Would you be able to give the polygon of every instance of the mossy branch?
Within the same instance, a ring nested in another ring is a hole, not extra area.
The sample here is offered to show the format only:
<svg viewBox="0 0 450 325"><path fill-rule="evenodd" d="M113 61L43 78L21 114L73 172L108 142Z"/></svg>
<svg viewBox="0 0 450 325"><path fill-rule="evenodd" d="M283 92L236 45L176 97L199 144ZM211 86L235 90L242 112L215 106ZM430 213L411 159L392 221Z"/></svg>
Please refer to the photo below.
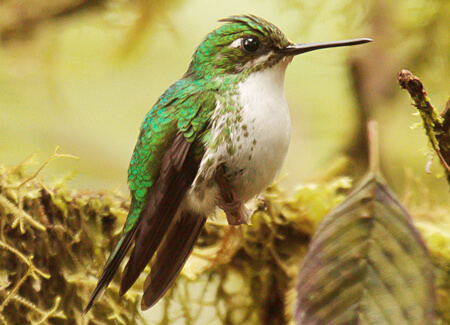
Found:
<svg viewBox="0 0 450 325"><path fill-rule="evenodd" d="M70 190L61 185L53 187L45 186L38 173L26 173L27 161L11 169L0 164L0 195L8 202L0 201L0 324L135 324L142 319L139 310L142 280L122 299L118 295L120 272L116 276L104 295L87 315L81 316L82 311L112 248L118 239L129 205L129 198L114 191L88 191ZM329 210L342 201L346 190L352 186L348 177L338 177L299 187L293 196L289 197L275 185L264 192L264 201L258 201L251 226L229 227L221 216L209 221L194 251L174 285L159 305L146 314L156 324L171 324L182 317L187 325L202 322L207 308L210 318L225 324L289 324L292 318L293 303L296 298L294 289L299 266L316 226ZM450 279L450 235L424 219L419 226L435 259L440 307L439 314L442 320L450 321L450 307L446 302L450 294L448 286ZM34 221L23 217L23 227L12 227L20 209ZM34 225L38 224L45 227L45 231ZM434 212L427 209L427 217Z"/></svg>
<svg viewBox="0 0 450 325"><path fill-rule="evenodd" d="M424 128L432 147L438 156L442 165L445 170L449 184L450 184L450 100L447 102L446 107L441 114L433 107L422 83L419 78L413 75L410 71L403 69L398 73L397 78L399 83L402 88L407 90L414 102L414 105L418 110L422 119Z"/></svg>

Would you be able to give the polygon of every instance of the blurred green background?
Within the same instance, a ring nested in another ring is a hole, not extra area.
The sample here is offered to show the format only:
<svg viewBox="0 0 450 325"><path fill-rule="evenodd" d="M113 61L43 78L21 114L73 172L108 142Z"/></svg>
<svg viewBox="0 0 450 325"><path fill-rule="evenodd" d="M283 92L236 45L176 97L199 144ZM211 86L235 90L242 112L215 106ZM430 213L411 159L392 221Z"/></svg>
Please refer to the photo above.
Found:
<svg viewBox="0 0 450 325"><path fill-rule="evenodd" d="M379 120L382 167L390 185L401 198L411 189L411 178L419 177L419 184L414 190L418 199L447 205L449 189L437 160L433 163L431 176L424 171L430 152L423 129L410 127L420 121L407 93L397 86L396 75L403 67L409 69L423 81L435 106L442 110L449 95L450 57L450 2L434 0L368 1L313 0L301 1L238 0L218 1L195 0L191 1L80 1L5 0L0 3L0 162L15 165L34 152L41 163L60 145L60 152L76 155L80 160L59 159L46 168L47 180L51 182L76 170L76 175L67 185L74 188L119 188L126 193L126 172L142 119L161 93L185 72L193 52L204 36L220 24L216 20L235 14L251 13L262 17L280 27L291 40L296 43L335 40L360 37L373 37L374 43L362 46L318 51L296 57L286 73L286 94L291 112L293 128L292 143L282 175L287 175L282 184L288 189L294 189L295 185L317 179L340 157L346 155L352 159L348 173L358 178L364 169L366 160L365 125L368 118Z"/></svg>

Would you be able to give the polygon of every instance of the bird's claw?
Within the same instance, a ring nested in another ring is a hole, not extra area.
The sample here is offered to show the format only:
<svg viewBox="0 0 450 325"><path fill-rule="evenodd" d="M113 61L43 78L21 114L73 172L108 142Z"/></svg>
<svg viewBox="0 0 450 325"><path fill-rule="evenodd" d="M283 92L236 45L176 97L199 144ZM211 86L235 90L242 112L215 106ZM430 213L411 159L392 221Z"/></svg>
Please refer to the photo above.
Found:
<svg viewBox="0 0 450 325"><path fill-rule="evenodd" d="M242 202L237 196L233 189L229 185L225 177L224 173L223 166L219 166L216 171L216 181L219 187L220 192L221 196L220 196L218 205L226 214L229 225L234 225L249 224L251 212Z"/></svg>

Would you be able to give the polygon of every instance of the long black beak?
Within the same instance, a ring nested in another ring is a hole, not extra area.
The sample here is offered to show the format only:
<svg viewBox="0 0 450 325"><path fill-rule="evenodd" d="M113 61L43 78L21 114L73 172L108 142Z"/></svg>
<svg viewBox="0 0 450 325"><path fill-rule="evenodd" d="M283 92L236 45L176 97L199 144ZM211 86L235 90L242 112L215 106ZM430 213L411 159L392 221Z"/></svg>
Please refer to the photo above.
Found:
<svg viewBox="0 0 450 325"><path fill-rule="evenodd" d="M293 45L289 45L279 50L280 53L287 55L292 56L320 49L336 47L349 46L358 45L374 41L369 38L357 38L359 39L346 40L330 42L311 43L297 44Z"/></svg>

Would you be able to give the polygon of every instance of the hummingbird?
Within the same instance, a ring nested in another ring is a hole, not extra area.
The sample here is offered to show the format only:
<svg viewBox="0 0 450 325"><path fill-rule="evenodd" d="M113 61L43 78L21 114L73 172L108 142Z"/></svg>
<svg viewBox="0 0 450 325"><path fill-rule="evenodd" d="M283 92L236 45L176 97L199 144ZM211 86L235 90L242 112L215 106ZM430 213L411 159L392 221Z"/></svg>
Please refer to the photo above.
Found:
<svg viewBox="0 0 450 325"><path fill-rule="evenodd" d="M257 196L274 181L283 164L290 143L291 129L290 115L284 92L284 77L287 66L296 55L319 49L370 43L370 38L363 38L332 42L293 44L276 26L254 15L239 15L220 20L224 24L207 35L196 49L186 73L163 93L144 118L128 170L128 182L131 195L130 209L120 238L111 253L84 312L88 312L107 287L130 249L134 247L123 271L119 295L125 294L150 263L150 272L145 280L141 305L142 310L150 308L162 298L180 272L191 252L208 218L218 209L224 210L229 225L249 224L251 212L245 203Z"/></svg>

